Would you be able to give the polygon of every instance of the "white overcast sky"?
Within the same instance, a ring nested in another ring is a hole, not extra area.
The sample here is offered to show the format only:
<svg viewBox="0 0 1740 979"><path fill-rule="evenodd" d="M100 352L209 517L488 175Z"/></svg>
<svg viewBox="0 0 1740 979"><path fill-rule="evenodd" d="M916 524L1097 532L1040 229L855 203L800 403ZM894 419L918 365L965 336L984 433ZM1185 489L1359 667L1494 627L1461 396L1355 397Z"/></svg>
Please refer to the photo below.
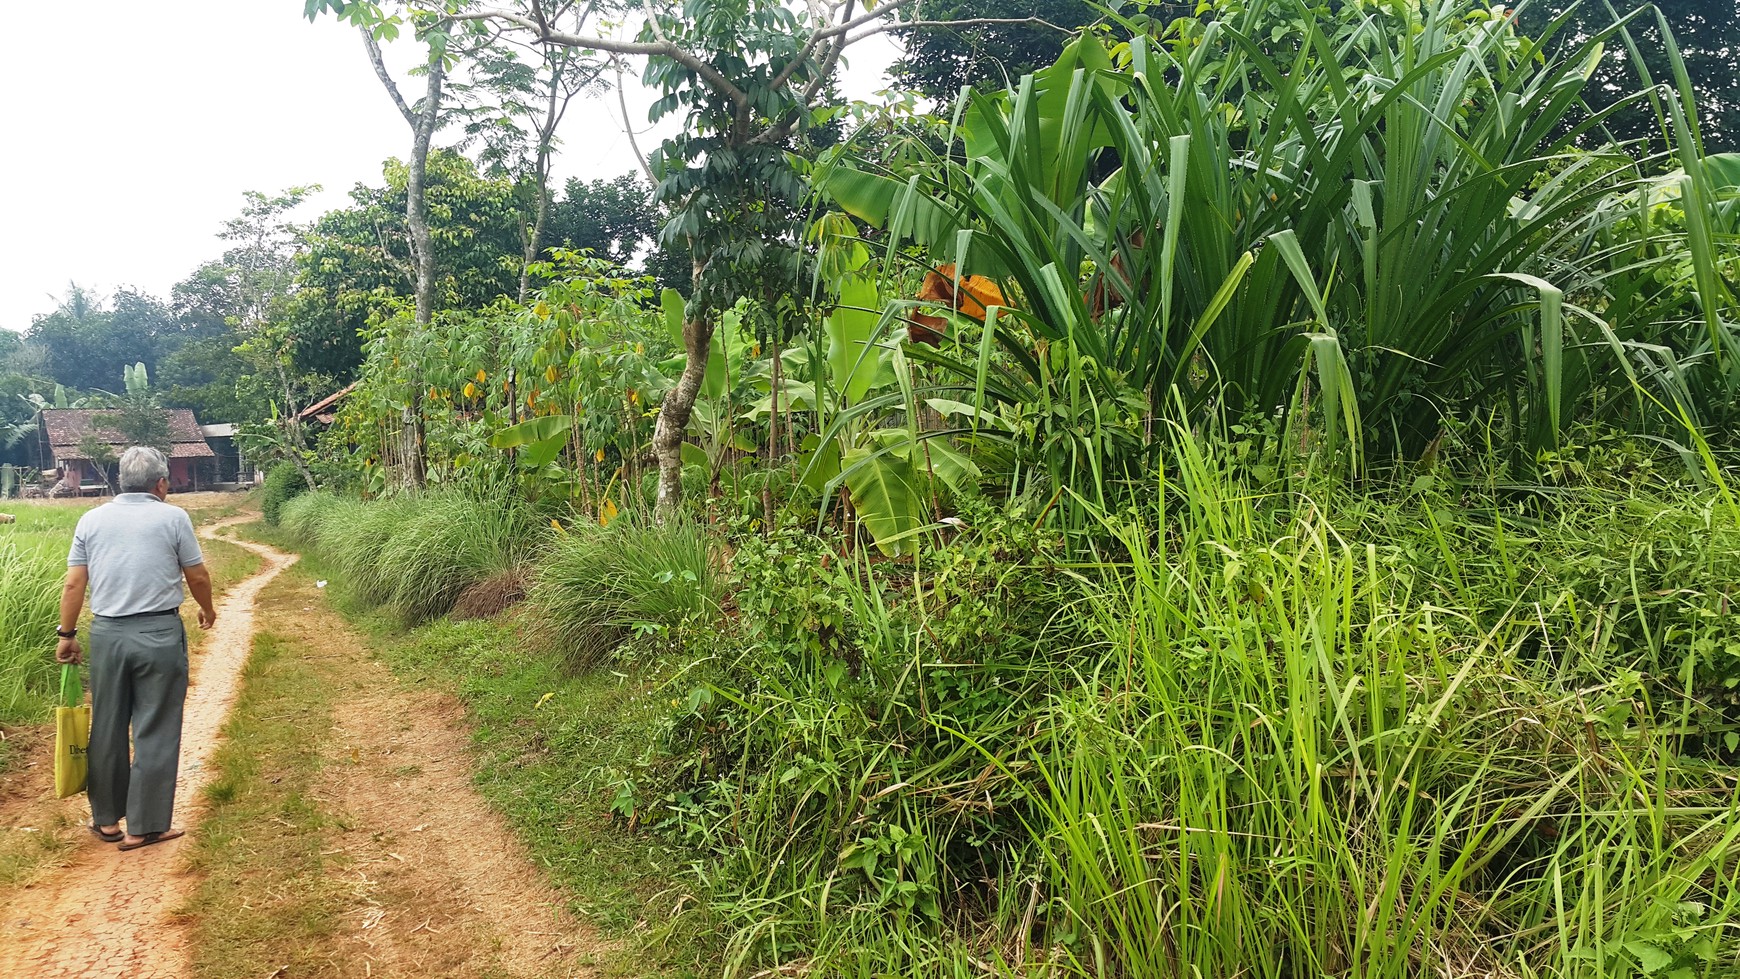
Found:
<svg viewBox="0 0 1740 979"><path fill-rule="evenodd" d="M119 0L84 0L72 19L62 4L7 4L7 32L14 40L0 63L0 175L0 329L27 330L33 317L53 310L71 281L106 292L127 285L167 298L171 286L223 248L214 233L241 208L243 190L275 191L302 183L325 187L300 218L346 204L346 192L358 182L379 183L383 159L408 153L410 133L371 71L357 33L327 18L312 24L302 18L303 0L185 0L175 4ZM612 177L637 168L613 94L575 104L564 124L556 177ZM848 94L863 98L882 86L883 72L896 53L893 44L875 38L853 49L844 82ZM647 97L630 78L629 109L637 129L644 131ZM416 55L409 40L388 47L388 57L409 65ZM657 145L657 132L640 136L643 150ZM421 83L401 81L409 97Z"/></svg>

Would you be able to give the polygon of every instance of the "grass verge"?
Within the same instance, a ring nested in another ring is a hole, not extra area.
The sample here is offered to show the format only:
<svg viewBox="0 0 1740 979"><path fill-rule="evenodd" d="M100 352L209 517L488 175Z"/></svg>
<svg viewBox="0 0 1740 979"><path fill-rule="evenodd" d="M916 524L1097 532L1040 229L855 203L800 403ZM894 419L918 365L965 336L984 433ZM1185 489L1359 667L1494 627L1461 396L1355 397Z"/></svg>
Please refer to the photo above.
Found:
<svg viewBox="0 0 1740 979"><path fill-rule="evenodd" d="M258 634L244 676L244 684L213 762L217 775L204 792L209 809L192 841L190 866L202 878L198 890L182 909L195 917L195 976L327 974L323 939L331 932L344 897L321 870L325 817L311 791L320 768L320 745L330 728L333 681L341 666L336 657L321 657L273 633Z"/></svg>

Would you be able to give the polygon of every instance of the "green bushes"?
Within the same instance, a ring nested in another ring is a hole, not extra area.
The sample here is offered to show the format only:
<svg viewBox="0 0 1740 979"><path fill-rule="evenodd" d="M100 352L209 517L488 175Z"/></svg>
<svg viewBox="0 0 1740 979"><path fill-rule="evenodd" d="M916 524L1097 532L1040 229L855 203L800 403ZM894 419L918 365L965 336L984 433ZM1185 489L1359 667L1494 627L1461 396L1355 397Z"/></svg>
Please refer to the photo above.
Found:
<svg viewBox="0 0 1740 979"><path fill-rule="evenodd" d="M277 525L281 518L281 510L286 503L307 491L307 482L296 467L288 463L282 463L269 470L263 485L262 514L268 524Z"/></svg>
<svg viewBox="0 0 1740 979"><path fill-rule="evenodd" d="M718 614L723 585L707 532L692 521L678 520L661 527L643 519L625 516L602 528L581 522L555 540L540 564L531 598L556 644L576 663L593 663L631 634L669 631Z"/></svg>
<svg viewBox="0 0 1740 979"><path fill-rule="evenodd" d="M1335 502L1267 497L1224 477L1180 439L1178 480L1157 483L1159 517L1110 523L1132 559L1086 589L1082 612L1093 636L1080 673L1037 714L1032 744L989 760L1005 772L1032 758L1036 769L1021 778L1041 813L1031 824L1048 902L1038 919L1063 945L1066 975L1335 975L1358 961L1361 976L1418 976L1421 962L1449 962L1480 975L1629 976L1669 969L1712 976L1740 951L1726 924L1740 909L1740 806L1731 789L1736 770L1694 759L1627 669L1590 679L1567 667L1580 637L1559 635L1560 657L1533 656L1533 638L1510 621L1542 614L1541 606L1491 611L1465 606L1457 597L1518 591L1504 565L1478 563L1479 543L1456 533L1447 556L1464 558L1453 573L1421 575L1413 545L1430 541L1433 516L1403 505L1381 509L1387 534L1365 536L1338 522ZM1531 576L1560 558L1550 523L1510 542ZM1600 496L1560 497L1553 508L1591 513L1608 509ZM1597 565L1614 559L1570 546L1565 551ZM1651 522L1623 512L1610 516L1634 530ZM1674 549L1694 540L1659 534L1655 545ZM1627 610L1598 602L1614 628ZM1705 509L1687 493L1667 507ZM1654 654L1641 645L1625 652L1645 662Z"/></svg>
<svg viewBox="0 0 1740 979"><path fill-rule="evenodd" d="M1600 488L1521 492L1415 481L1362 494L1327 485L1302 493L1239 479L1194 438L1176 434L1144 507L1105 520L1099 565L1057 565L1029 521L976 512L962 535L910 565L847 557L840 542L796 532L738 542L737 629L697 654L674 707L665 770L664 829L707 850L695 870L728 928L727 975L745 976L800 960L817 976L955 975L963 960L997 964L1001 976L1348 975L1404 977L1446 960L1479 975L1635 976L1667 963L1687 976L1714 975L1740 953L1729 923L1740 913L1740 815L1726 674L1698 672L1737 642L1725 594L1740 562L1740 514L1718 493L1641 476L1626 499Z"/></svg>
<svg viewBox="0 0 1740 979"><path fill-rule="evenodd" d="M1241 474L1213 444L1174 430L1144 505L1102 518L1098 561L1065 560L1060 538L1021 503L970 503L948 541L896 562L794 526L735 539L726 575L721 542L696 523L580 522L531 549L520 504L448 492L375 503L320 496L286 505L282 526L326 551L348 587L415 615L434 615L457 584L521 554L535 567L530 627L546 630L574 662L594 662L624 640L677 634L640 665L625 665L644 752L596 760L571 804L657 830L682 856L721 931L723 975L741 978L803 962L812 976L1418 976L1425 961L1493 977L1712 976L1740 956L1740 826L1729 595L1740 574L1740 514L1726 495L1593 453L1592 469L1630 481L1626 492L1572 478L1561 488L1456 484L1441 472L1356 492L1336 483L1263 483ZM474 696L530 705L537 696L495 689L502 674L484 662L458 666ZM568 737L577 721L548 719L546 737Z"/></svg>

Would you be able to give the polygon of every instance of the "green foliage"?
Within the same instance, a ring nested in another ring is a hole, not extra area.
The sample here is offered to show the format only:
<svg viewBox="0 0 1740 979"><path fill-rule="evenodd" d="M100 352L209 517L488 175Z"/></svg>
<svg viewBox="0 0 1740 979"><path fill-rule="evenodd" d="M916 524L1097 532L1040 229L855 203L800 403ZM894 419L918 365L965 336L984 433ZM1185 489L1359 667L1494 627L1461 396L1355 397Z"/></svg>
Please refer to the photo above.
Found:
<svg viewBox="0 0 1740 979"><path fill-rule="evenodd" d="M646 272L659 278L662 286L688 288L690 268L682 255L671 257L656 247L661 221L650 190L636 174L626 174L616 178L585 181L572 177L566 182L561 199L552 202L546 235L549 247L582 252L624 268L634 263L649 249L654 250L646 256Z"/></svg>
<svg viewBox="0 0 1740 979"><path fill-rule="evenodd" d="M1740 20L1701 0L1650 0L1657 13L1649 11L1631 26L1634 50L1617 37L1608 43L1613 54L1601 61L1584 96L1594 110L1602 110L1615 105L1636 88L1640 70L1647 70L1654 82L1669 82L1674 76L1673 60L1660 25L1664 22L1681 48L1695 96L1704 151L1712 153L1740 151L1740 130L1733 121L1733 108L1740 103ZM1518 6L1516 15L1520 31L1538 38L1563 17L1563 22L1546 42L1547 46L1576 42L1602 32L1612 21L1611 9L1625 15L1645 7L1641 0L1612 0L1611 4L1542 0ZM1619 140L1651 139L1656 147L1674 144L1664 118L1647 103L1623 104L1606 122L1603 129ZM1641 65L1631 55L1641 55Z"/></svg>
<svg viewBox="0 0 1740 979"><path fill-rule="evenodd" d="M622 517L603 527L576 522L555 538L537 570L531 599L552 641L570 663L588 665L598 662L630 636L680 636L686 626L708 626L719 612L724 584L714 553L714 542L702 527L680 518L658 526L634 517Z"/></svg>
<svg viewBox="0 0 1740 979"><path fill-rule="evenodd" d="M1073 33L1098 18L1098 10L1082 0L998 0L968 4L947 0L926 0L912 6L912 18L933 23L967 19L1017 21L1013 23L989 23L962 27L934 26L902 31L903 55L891 66L890 74L905 87L923 95L944 109L955 101L963 87L1011 85L1024 74L1052 65ZM1161 12L1174 5L1156 5Z"/></svg>
<svg viewBox="0 0 1740 979"><path fill-rule="evenodd" d="M298 469L289 463L282 463L272 468L265 477L262 493L262 515L268 524L276 525L280 523L285 505L307 491L307 483Z"/></svg>
<svg viewBox="0 0 1740 979"><path fill-rule="evenodd" d="M297 371L339 376L352 372L361 360L361 337L376 320L409 301L415 282L406 223L407 166L395 158L384 165L385 186L358 185L351 192L352 205L323 215L308 231L304 247L297 252L296 292L284 316L294 327L294 361ZM483 178L469 159L451 150L434 150L429 157L425 191L438 274L434 297L435 310L482 309L500 297L516 295L519 265L503 259L519 253L520 229L515 190L510 180Z"/></svg>
<svg viewBox="0 0 1740 979"><path fill-rule="evenodd" d="M73 284L57 310L33 320L25 340L45 352L45 374L71 389L113 391L124 370L139 361L155 366L161 348L174 340L177 327L172 313L160 300L136 290L120 289L109 299Z"/></svg>
<svg viewBox="0 0 1740 979"><path fill-rule="evenodd" d="M6 506L18 522L0 526L0 606L0 721L11 725L43 722L59 671L52 659L54 630L58 624L60 588L66 573L66 550L72 528L81 510L13 503Z"/></svg>
<svg viewBox="0 0 1740 979"><path fill-rule="evenodd" d="M169 418L162 409L161 403L151 389L148 371L142 362L123 368L124 395L119 398L119 411L109 423L109 427L128 446L148 446L167 452L171 444Z"/></svg>
<svg viewBox="0 0 1740 979"><path fill-rule="evenodd" d="M505 301L479 313L445 313L421 331L405 316L394 317L370 332L358 388L344 403L331 442L348 447L341 456L369 488L384 489L386 467L396 462L402 413L419 393L425 412L425 456L429 480L435 484L518 479L531 494L544 493L589 510L625 504L620 486L638 481L642 445L650 438L655 411L670 382L664 366L672 346L650 306L655 297L653 281L592 258L557 249L554 262L532 266L544 285L525 308Z"/></svg>
<svg viewBox="0 0 1740 979"><path fill-rule="evenodd" d="M1179 411L1195 425L1207 411L1259 417L1281 412L1304 451L1379 459L1420 455L1451 418L1496 417L1495 433L1524 465L1598 407L1638 426L1678 424L1633 394L1638 379L1661 389L1663 376L1688 377L1710 407L1734 400L1732 297L1718 273L1717 240L1700 226L1714 205L1707 191L1688 203L1696 217L1679 237L1697 273L1697 300L1611 321L1599 312L1630 266L1611 261L1592 235L1621 217L1611 203L1647 185L1649 167L1616 152L1577 154L1575 138L1598 123L1578 107L1586 69L1601 53L1596 41L1536 61L1525 40L1471 4L1345 5L1329 16L1304 16L1287 4L1256 0L1204 22L1178 20L1164 43L1140 36L1112 48L1089 36L1009 93L975 92L960 109L958 152L929 159L906 147L890 171L825 165L817 183L851 212L939 261L999 280L1010 303L983 325L956 315L953 345L909 354L941 369L942 397L959 399L962 388L1002 425L974 438L1008 444L1022 464L1017 492L1048 484L1076 529L1088 525L1076 499L1115 507L1120 482L1137 478L1157 451L1154 420Z"/></svg>
<svg viewBox="0 0 1740 979"><path fill-rule="evenodd" d="M1431 476L1369 496L1325 484L1301 495L1245 481L1191 434L1173 432L1169 464L1142 506L1105 520L1104 559L1091 567L1048 564L1058 544L1034 532L1031 512L971 505L965 534L907 567L842 556L838 543L791 532L742 540L734 557L741 634L697 655L691 690L674 701L668 830L717 854L695 865L730 933L726 975L749 975L804 958L817 975L932 974L955 955L1063 975L1220 973L1254 966L1269 976L1319 975L1327 958L1356 947L1373 975L1412 976L1414 963L1458 951L1485 970L1572 977L1666 961L1699 974L1738 951L1721 926L1740 910L1728 886L1737 861L1732 793L1736 716L1726 588L1697 585L1733 580L1740 510L1661 474L1647 458L1598 449L1601 468L1634 481L1630 506L1567 471L1575 485L1544 495L1440 484Z"/></svg>

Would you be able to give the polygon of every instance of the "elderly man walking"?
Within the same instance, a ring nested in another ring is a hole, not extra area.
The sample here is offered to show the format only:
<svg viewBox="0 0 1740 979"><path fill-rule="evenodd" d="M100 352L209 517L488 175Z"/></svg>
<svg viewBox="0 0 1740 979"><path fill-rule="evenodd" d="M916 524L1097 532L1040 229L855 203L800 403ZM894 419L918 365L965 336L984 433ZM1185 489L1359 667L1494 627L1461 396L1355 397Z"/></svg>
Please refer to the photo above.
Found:
<svg viewBox="0 0 1740 979"><path fill-rule="evenodd" d="M62 599L56 659L63 664L83 661L75 629L88 586L93 619L90 631L92 711L88 787L93 834L127 851L182 836L171 824L188 675L186 631L177 611L183 600L183 579L200 607L199 626L208 630L215 622L210 576L186 511L168 504L168 463L161 451L133 446L119 457L120 492L112 501L83 514L75 530ZM118 823L126 816L125 835Z"/></svg>

